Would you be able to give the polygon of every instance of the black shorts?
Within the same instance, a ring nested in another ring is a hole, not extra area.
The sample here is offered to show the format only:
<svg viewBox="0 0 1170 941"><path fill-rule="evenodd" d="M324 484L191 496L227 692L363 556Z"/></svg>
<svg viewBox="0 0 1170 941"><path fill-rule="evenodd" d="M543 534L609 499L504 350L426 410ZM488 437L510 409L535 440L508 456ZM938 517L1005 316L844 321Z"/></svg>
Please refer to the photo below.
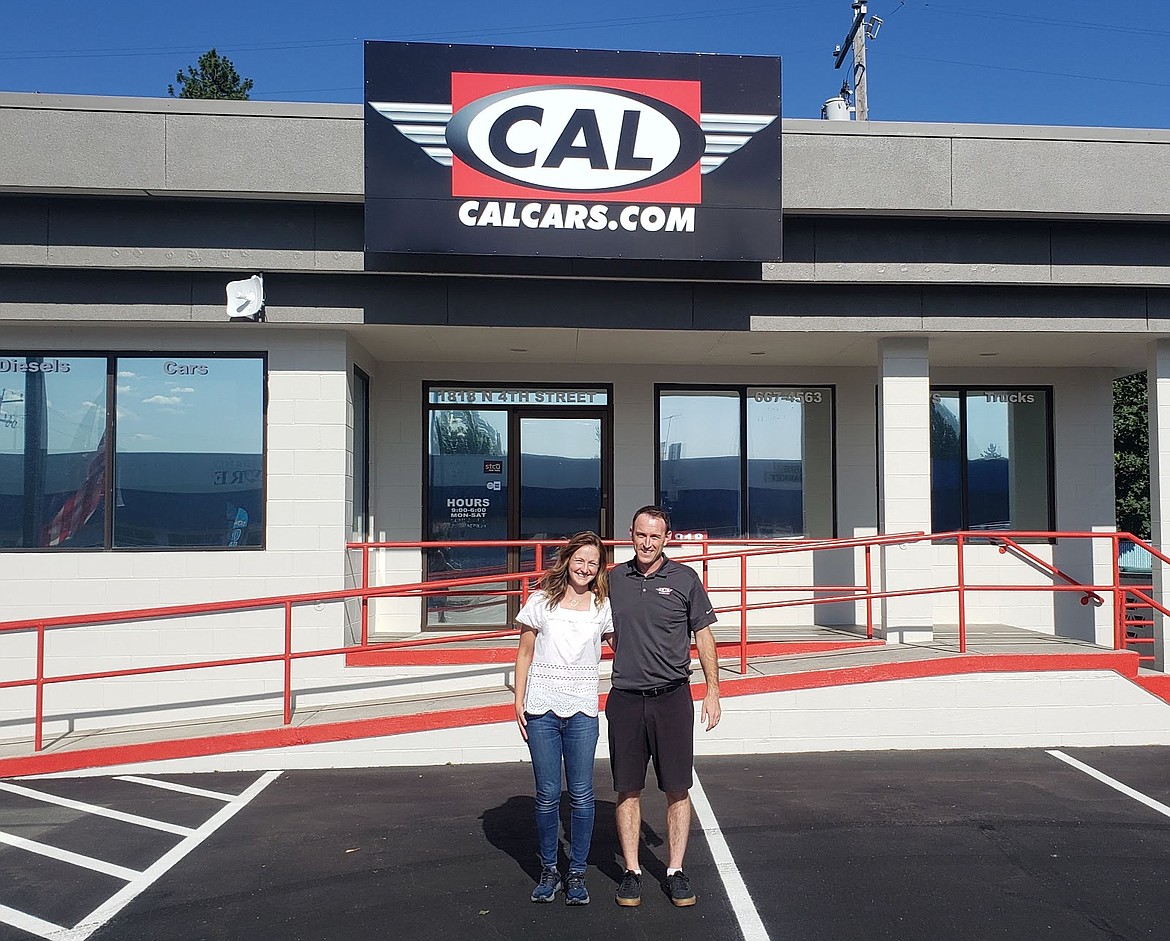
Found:
<svg viewBox="0 0 1170 941"><path fill-rule="evenodd" d="M647 762L652 758L659 789L665 792L682 792L690 789L693 782L693 750L694 708L689 683L684 682L676 690L657 696L644 696L639 693L614 689L610 691L605 708L614 788L618 793L640 791L645 787Z"/></svg>

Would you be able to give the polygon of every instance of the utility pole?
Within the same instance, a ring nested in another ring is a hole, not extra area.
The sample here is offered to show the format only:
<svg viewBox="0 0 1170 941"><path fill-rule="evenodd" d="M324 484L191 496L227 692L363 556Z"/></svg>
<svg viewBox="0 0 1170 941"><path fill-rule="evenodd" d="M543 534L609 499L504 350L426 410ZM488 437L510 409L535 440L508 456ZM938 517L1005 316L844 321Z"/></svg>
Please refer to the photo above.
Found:
<svg viewBox="0 0 1170 941"><path fill-rule="evenodd" d="M867 84L867 78L865 58L865 50L866 30L864 19L867 9L866 0L856 0L852 5L861 28L856 29L853 36L853 64L856 116L859 121L868 121Z"/></svg>
<svg viewBox="0 0 1170 941"><path fill-rule="evenodd" d="M851 48L853 52L854 108L857 120L862 121L868 120L868 105L866 55L866 39L876 39L883 21L877 16L871 17L867 22L867 0L853 0L851 5L854 12L854 19L846 38L835 50L835 68L839 69Z"/></svg>

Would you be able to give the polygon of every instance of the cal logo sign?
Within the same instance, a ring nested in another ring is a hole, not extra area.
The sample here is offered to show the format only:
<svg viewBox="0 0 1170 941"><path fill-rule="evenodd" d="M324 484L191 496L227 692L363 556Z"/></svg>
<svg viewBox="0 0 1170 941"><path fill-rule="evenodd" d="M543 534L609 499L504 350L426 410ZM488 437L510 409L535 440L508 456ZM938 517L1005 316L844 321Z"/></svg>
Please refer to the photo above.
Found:
<svg viewBox="0 0 1170 941"><path fill-rule="evenodd" d="M534 49L401 43L366 43L366 247L368 252L650 259L776 260L780 259L780 62L774 58Z"/></svg>

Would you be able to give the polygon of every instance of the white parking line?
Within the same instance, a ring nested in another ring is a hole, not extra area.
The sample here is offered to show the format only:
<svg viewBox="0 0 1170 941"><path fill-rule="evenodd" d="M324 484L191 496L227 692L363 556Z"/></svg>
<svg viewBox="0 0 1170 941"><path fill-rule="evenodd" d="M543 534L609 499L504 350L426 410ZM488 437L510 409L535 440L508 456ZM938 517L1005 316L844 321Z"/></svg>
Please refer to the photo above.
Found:
<svg viewBox="0 0 1170 941"><path fill-rule="evenodd" d="M157 780L131 775L115 776L115 780L155 787L180 793L213 799L225 802L231 802L237 795L204 789L163 780Z"/></svg>
<svg viewBox="0 0 1170 941"><path fill-rule="evenodd" d="M30 851L109 874L125 880L127 884L72 928L61 926L0 904L0 924L10 925L48 941L84 941L242 809L276 779L282 772L272 771L265 773L195 830L185 830L186 838L177 844L143 872L135 871L7 834L0 833L0 841ZM52 797L0 781L0 788L40 799ZM74 801L62 804L81 809L91 806ZM63 803L64 799L52 799L49 803ZM147 818L137 818L128 822L139 822Z"/></svg>
<svg viewBox="0 0 1170 941"><path fill-rule="evenodd" d="M169 823L126 813L38 791L0 781L0 790L87 813L108 818L135 825L183 836L188 836L194 833L192 829Z"/></svg>
<svg viewBox="0 0 1170 941"><path fill-rule="evenodd" d="M768 941L768 935L718 824L696 772L690 794L692 806L698 819L739 925L744 941Z"/></svg>
<svg viewBox="0 0 1170 941"><path fill-rule="evenodd" d="M69 851L0 831L0 842L26 851L118 878L128 882L139 876L140 872L91 857Z"/></svg>
<svg viewBox="0 0 1170 941"><path fill-rule="evenodd" d="M1162 815L1170 817L1170 807L1126 785L1059 750L1047 750L1048 754L1077 769L1123 794L1149 807Z"/></svg>
<svg viewBox="0 0 1170 941"><path fill-rule="evenodd" d="M44 939L51 939L55 941L71 930L0 904L0 923L7 924Z"/></svg>
<svg viewBox="0 0 1170 941"><path fill-rule="evenodd" d="M281 775L281 771L269 771L264 774L189 836L174 847L134 880L83 919L75 928L65 933L52 936L52 941L83 941L112 918L128 904L192 851L248 804Z"/></svg>

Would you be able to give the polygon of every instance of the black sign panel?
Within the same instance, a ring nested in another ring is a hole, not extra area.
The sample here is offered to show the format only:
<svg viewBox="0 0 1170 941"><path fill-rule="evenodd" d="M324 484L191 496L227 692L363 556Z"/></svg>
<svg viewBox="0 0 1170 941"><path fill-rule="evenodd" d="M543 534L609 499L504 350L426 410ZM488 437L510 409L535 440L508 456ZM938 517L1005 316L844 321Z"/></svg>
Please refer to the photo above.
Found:
<svg viewBox="0 0 1170 941"><path fill-rule="evenodd" d="M779 58L367 42L366 46L365 185L366 250L372 252L578 258L752 261L781 259L780 144L780 62Z"/></svg>

